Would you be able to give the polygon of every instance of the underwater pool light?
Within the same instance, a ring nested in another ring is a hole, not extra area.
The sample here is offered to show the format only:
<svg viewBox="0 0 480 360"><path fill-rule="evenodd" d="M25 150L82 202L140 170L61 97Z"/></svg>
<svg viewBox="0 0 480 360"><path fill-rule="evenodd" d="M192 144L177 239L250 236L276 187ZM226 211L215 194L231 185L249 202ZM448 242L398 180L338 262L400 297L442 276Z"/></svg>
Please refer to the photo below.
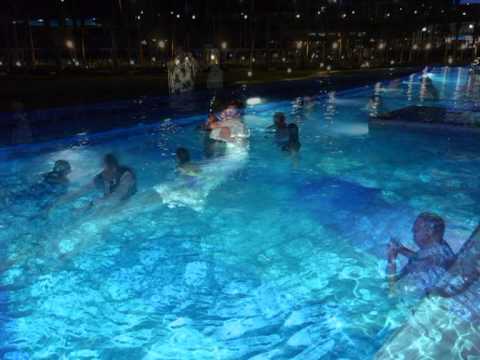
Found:
<svg viewBox="0 0 480 360"><path fill-rule="evenodd" d="M249 106L253 106L258 105L262 103L262 99L258 97L255 97L247 99L246 104Z"/></svg>

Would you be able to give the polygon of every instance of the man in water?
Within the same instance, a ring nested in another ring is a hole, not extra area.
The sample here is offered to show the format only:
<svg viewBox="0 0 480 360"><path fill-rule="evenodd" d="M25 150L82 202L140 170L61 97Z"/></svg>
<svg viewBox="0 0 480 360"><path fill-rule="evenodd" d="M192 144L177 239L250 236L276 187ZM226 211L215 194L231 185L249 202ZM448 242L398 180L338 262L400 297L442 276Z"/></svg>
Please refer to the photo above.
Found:
<svg viewBox="0 0 480 360"><path fill-rule="evenodd" d="M69 183L68 175L71 173L71 166L69 162L65 160L59 160L55 162L53 169L50 172L43 174L43 182L52 185L64 185Z"/></svg>
<svg viewBox="0 0 480 360"><path fill-rule="evenodd" d="M219 141L223 141L230 144L245 145L246 140L249 136L248 130L242 120L241 113L242 103L236 100L232 100L227 106L220 115L220 121L210 124L209 128L211 131L210 138Z"/></svg>
<svg viewBox="0 0 480 360"><path fill-rule="evenodd" d="M283 143L287 140L288 136L288 126L285 115L283 112L278 112L274 114L273 123L273 124L268 127L267 130L269 131L273 131L275 134L275 141L279 144Z"/></svg>
<svg viewBox="0 0 480 360"><path fill-rule="evenodd" d="M191 162L190 153L186 148L181 147L177 149L176 153L177 169L180 174L185 175L190 177L199 175L201 171L199 167Z"/></svg>
<svg viewBox="0 0 480 360"><path fill-rule="evenodd" d="M202 130L204 133L204 156L209 159L225 155L225 143L222 141L217 141L211 138L210 135L211 129L215 127L215 124L218 124L220 121L214 113L210 113L208 117L207 121L199 126L199 130Z"/></svg>
<svg viewBox="0 0 480 360"><path fill-rule="evenodd" d="M96 190L102 192L103 196L89 203L88 209L97 208L109 208L120 204L127 200L136 193L137 189L136 178L135 173L128 167L120 165L116 157L112 154L107 154L103 160L103 169L91 182L75 192L68 194L59 200L56 205L63 204L84 196Z"/></svg>
<svg viewBox="0 0 480 360"><path fill-rule="evenodd" d="M298 126L295 124L289 124L288 127L288 142L282 148L282 150L287 152L292 155L296 155L300 151L301 145L300 141L299 140L299 133Z"/></svg>
<svg viewBox="0 0 480 360"><path fill-rule="evenodd" d="M417 218L412 229L414 240L420 249L416 252L400 244L393 238L390 244L388 251L388 265L387 272L392 286L404 278L411 278L414 282L413 286L427 292L433 288L443 274L448 270L455 260L455 255L449 245L444 239L445 228L445 224L442 218L436 214L428 213L422 213ZM396 261L399 254L408 258L408 262L401 271L397 274Z"/></svg>

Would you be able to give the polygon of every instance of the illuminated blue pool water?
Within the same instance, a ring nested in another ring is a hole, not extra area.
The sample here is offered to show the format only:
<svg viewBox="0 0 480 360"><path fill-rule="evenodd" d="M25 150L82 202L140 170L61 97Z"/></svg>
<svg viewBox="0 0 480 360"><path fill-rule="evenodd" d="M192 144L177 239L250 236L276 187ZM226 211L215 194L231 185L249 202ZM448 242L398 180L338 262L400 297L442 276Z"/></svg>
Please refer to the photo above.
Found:
<svg viewBox="0 0 480 360"><path fill-rule="evenodd" d="M369 127L366 103L375 92L382 97L385 111L416 104L438 104L454 109L474 109L478 106L466 69L434 69L430 75L440 94L440 101L432 102L421 91L421 73L395 82L318 95L314 107L293 115L291 102L265 98L265 103L248 109L245 118L251 134L246 161L234 172L227 174L206 197L203 206L194 210L187 206L134 206L132 211L86 222L75 220L71 212L59 211L49 220L35 216L45 200L27 189L60 158L72 163L72 189L84 183L99 171L99 161L106 152L113 152L136 170L141 193L161 183L174 180L174 150L179 146L190 148L195 160L203 160L203 135L194 128L204 115L160 121L156 124L94 136L86 134L70 140L1 150L0 175L1 186L0 243L4 263L0 291L0 355L8 359L369 359L407 318L413 306L410 300L390 296L385 278L385 249L390 236L396 235L407 244L411 243L410 227L417 213L428 210L440 213L448 223L447 236L455 250L475 226L480 210L478 176L480 170L479 137L476 133ZM276 111L283 111L299 125L302 148L298 165L284 154L265 130ZM73 240L82 242L81 250L61 258L51 244Z"/></svg>

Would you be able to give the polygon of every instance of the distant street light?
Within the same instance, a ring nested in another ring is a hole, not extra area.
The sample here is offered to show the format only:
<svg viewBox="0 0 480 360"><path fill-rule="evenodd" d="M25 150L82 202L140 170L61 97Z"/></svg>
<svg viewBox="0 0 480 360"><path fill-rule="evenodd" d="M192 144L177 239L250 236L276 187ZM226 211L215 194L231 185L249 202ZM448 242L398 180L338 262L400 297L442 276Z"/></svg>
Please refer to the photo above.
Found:
<svg viewBox="0 0 480 360"><path fill-rule="evenodd" d="M160 40L158 43L159 48L164 49L165 49L166 45L166 42L164 40Z"/></svg>
<svg viewBox="0 0 480 360"><path fill-rule="evenodd" d="M225 42L222 42L221 47L223 50L226 50L228 46L227 42L223 41Z"/></svg>
<svg viewBox="0 0 480 360"><path fill-rule="evenodd" d="M72 49L74 48L74 44L72 40L67 40L65 43L65 44L68 49Z"/></svg>

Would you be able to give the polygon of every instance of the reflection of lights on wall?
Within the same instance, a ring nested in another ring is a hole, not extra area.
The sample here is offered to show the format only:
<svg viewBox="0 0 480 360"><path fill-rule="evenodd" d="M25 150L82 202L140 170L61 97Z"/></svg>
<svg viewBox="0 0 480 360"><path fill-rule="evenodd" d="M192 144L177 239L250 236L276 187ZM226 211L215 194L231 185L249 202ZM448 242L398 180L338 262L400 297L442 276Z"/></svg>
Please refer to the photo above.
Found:
<svg viewBox="0 0 480 360"><path fill-rule="evenodd" d="M291 67L287 68L287 73L290 74L292 73L292 69L290 68Z"/></svg>
<svg viewBox="0 0 480 360"><path fill-rule="evenodd" d="M72 40L67 40L65 44L67 48L72 49L74 48L74 44Z"/></svg>
<svg viewBox="0 0 480 360"><path fill-rule="evenodd" d="M427 50L431 50L432 46L432 44L431 43L427 43L425 46L426 51Z"/></svg>
<svg viewBox="0 0 480 360"><path fill-rule="evenodd" d="M221 47L223 50L226 50L228 46L227 42L222 42Z"/></svg>
<svg viewBox="0 0 480 360"><path fill-rule="evenodd" d="M328 70L326 71L331 71L332 69L331 65L328 65L326 69Z"/></svg>
<svg viewBox="0 0 480 360"><path fill-rule="evenodd" d="M158 43L159 48L164 49L166 46L166 42L164 40L160 40Z"/></svg>
<svg viewBox="0 0 480 360"><path fill-rule="evenodd" d="M422 30L422 32L426 32L427 31L427 27L423 27Z"/></svg>
<svg viewBox="0 0 480 360"><path fill-rule="evenodd" d="M252 77L253 76L253 72L252 71L248 71L247 74L248 77Z"/></svg>
<svg viewBox="0 0 480 360"><path fill-rule="evenodd" d="M247 20L248 19L248 15L246 14L243 16L244 20Z"/></svg>
<svg viewBox="0 0 480 360"><path fill-rule="evenodd" d="M136 62L132 59L129 61L130 65L134 65L135 63Z"/></svg>
<svg viewBox="0 0 480 360"><path fill-rule="evenodd" d="M15 65L18 67L21 67L22 65L20 61L16 61Z"/></svg>
<svg viewBox="0 0 480 360"><path fill-rule="evenodd" d="M196 20L196 16L194 13L191 18L193 19L191 20Z"/></svg>
<svg viewBox="0 0 480 360"><path fill-rule="evenodd" d="M418 49L418 45L416 44L415 43L412 47L413 50L417 50Z"/></svg>
<svg viewBox="0 0 480 360"><path fill-rule="evenodd" d="M297 49L301 49L303 46L303 42L301 41L297 41L296 44Z"/></svg>
<svg viewBox="0 0 480 360"><path fill-rule="evenodd" d="M339 45L338 42L333 42L332 45L332 49L338 49Z"/></svg>
<svg viewBox="0 0 480 360"><path fill-rule="evenodd" d="M381 50L385 49L386 45L386 44L382 42L378 44L378 49Z"/></svg>
<svg viewBox="0 0 480 360"><path fill-rule="evenodd" d="M453 57L450 56L448 59L448 64L452 64L453 62Z"/></svg>
<svg viewBox="0 0 480 360"><path fill-rule="evenodd" d="M298 12L296 15L296 19L300 19L301 17L301 16Z"/></svg>
<svg viewBox="0 0 480 360"><path fill-rule="evenodd" d="M216 59L216 57L213 53L210 57L211 61L215 61Z"/></svg>

